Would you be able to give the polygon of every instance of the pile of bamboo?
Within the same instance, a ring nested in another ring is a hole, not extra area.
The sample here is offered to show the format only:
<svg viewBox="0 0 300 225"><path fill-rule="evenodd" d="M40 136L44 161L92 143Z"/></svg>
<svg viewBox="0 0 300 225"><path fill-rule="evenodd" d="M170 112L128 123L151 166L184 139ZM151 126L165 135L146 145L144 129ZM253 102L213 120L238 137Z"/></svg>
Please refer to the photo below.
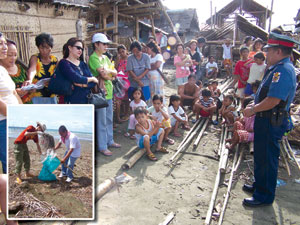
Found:
<svg viewBox="0 0 300 225"><path fill-rule="evenodd" d="M284 136L282 139L281 143L281 147L282 146L280 150L281 150L281 156L285 165L287 171L289 176L291 176L291 171L288 163L295 162L299 170L300 170L300 166L291 147L287 138L287 137Z"/></svg>

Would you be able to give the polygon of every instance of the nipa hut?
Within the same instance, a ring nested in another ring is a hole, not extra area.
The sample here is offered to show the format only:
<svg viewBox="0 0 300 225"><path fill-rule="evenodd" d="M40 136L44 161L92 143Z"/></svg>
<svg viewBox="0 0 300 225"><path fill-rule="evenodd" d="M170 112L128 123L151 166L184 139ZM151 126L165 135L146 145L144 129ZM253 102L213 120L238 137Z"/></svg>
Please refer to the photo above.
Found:
<svg viewBox="0 0 300 225"><path fill-rule="evenodd" d="M19 57L27 64L31 55L37 52L35 44L35 36L43 32L47 32L53 34L54 42L53 54L61 58L62 54L62 45L71 37L85 38L86 34L86 12L89 6L89 0L30 0L16 1L10 0L12 1L0 1L0 31L4 33L9 38L16 42L19 50Z"/></svg>

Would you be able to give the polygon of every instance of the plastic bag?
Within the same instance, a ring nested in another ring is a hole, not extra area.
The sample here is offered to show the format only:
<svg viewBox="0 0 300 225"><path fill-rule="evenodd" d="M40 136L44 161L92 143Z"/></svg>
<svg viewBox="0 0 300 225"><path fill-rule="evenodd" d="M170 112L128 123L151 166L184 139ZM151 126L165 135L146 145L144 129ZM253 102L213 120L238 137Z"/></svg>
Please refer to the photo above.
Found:
<svg viewBox="0 0 300 225"><path fill-rule="evenodd" d="M114 86L113 90L114 94L115 97L121 99L125 97L126 92L130 86L130 83L128 79L128 76L124 75L124 73L123 72L119 72L115 80L113 82L113 86Z"/></svg>
<svg viewBox="0 0 300 225"><path fill-rule="evenodd" d="M45 159L43 162L43 167L38 177L38 179L42 180L43 181L52 181L56 180L56 176L53 174L52 174L55 169L60 165L60 160L53 154L49 154Z"/></svg>

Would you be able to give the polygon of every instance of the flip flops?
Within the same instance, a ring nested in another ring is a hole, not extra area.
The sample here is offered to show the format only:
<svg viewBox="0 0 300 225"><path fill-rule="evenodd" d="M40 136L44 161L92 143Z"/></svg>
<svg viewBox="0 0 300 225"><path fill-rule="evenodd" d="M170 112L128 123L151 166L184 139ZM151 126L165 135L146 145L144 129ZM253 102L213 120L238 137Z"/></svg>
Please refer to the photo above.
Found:
<svg viewBox="0 0 300 225"><path fill-rule="evenodd" d="M157 161L157 159L153 153L151 153L147 155L150 160L153 161Z"/></svg>
<svg viewBox="0 0 300 225"><path fill-rule="evenodd" d="M116 143L113 144L108 147L115 148L121 148L121 145Z"/></svg>
<svg viewBox="0 0 300 225"><path fill-rule="evenodd" d="M112 154L112 152L110 150L106 149L107 150L103 150L99 151L104 155L107 156L111 156Z"/></svg>
<svg viewBox="0 0 300 225"><path fill-rule="evenodd" d="M168 153L169 153L169 152L166 147L162 147L158 150L156 150L157 152Z"/></svg>
<svg viewBox="0 0 300 225"><path fill-rule="evenodd" d="M176 142L172 139L169 138L165 139L165 141L166 142L171 145L172 145Z"/></svg>

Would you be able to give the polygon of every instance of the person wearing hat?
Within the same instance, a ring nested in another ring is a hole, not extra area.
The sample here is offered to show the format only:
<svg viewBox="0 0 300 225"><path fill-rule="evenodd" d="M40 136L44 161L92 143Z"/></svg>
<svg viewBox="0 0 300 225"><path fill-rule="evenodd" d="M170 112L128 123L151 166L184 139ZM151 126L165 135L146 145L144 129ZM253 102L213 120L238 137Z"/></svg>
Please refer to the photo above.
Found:
<svg viewBox="0 0 300 225"><path fill-rule="evenodd" d="M46 128L46 125L39 122L37 122L37 126L35 127L31 125L30 125L25 129L21 132L21 133L16 139L14 143L14 151L16 162L15 173L17 174L17 178L16 181L19 185L22 181L21 176L21 172L23 164L24 162L24 167L26 175L26 177L31 177L35 176L30 173L30 157L27 144L27 141L32 140L35 142L38 150L39 154L42 154L40 145L39 144L38 136L39 132L45 132Z"/></svg>
<svg viewBox="0 0 300 225"><path fill-rule="evenodd" d="M109 147L116 148L121 148L121 145L114 142L113 135L113 86L112 81L117 74L117 72L114 68L114 66L112 63L104 53L107 51L107 46L111 41L102 33L95 33L92 38L92 42L94 51L90 57L88 63L91 71L94 76L98 78L100 84L100 88L104 88L106 95L106 99L108 103L108 107L104 108L96 109L96 133L97 149L102 153L107 156L112 155L112 152L108 149Z"/></svg>
<svg viewBox="0 0 300 225"><path fill-rule="evenodd" d="M290 56L292 52L294 44L300 44L294 40L287 36L270 32L268 42L264 49L266 49L266 57L268 66L263 79L257 91L255 99L255 104L247 107L244 111L244 115L248 117L255 114L254 131L254 174L255 182L251 185L245 184L242 190L253 193L253 197L244 199L243 204L246 206L253 207L272 204L274 200L277 180L278 162L280 151L279 141L282 137L287 128L288 122L288 113L290 105L295 95L296 85L296 79L294 67L290 60Z"/></svg>

